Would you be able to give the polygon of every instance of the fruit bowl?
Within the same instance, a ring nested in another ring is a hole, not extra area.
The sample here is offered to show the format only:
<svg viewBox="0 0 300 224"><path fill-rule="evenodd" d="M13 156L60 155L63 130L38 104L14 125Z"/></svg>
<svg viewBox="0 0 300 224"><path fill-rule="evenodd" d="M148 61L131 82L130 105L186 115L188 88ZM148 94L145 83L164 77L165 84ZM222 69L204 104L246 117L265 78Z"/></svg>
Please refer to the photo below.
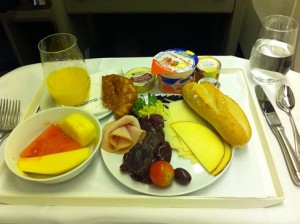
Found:
<svg viewBox="0 0 300 224"><path fill-rule="evenodd" d="M30 181L43 183L48 184L58 183L66 181L76 176L82 172L90 163L94 157L98 150L101 140L101 133L100 124L98 120L90 113L78 108L74 107L58 107L45 110L33 115L18 125L12 132L7 140L4 151L5 162L11 172L12 172L17 176L25 180ZM25 172L21 171L18 166L18 161L20 157L20 154L24 149L27 146L38 136L51 125L55 124L73 113L78 113L89 119L93 124L95 128L96 132L96 137L88 146L90 150L90 155L80 164L74 168L66 172L61 174L51 175L44 175Z"/></svg>

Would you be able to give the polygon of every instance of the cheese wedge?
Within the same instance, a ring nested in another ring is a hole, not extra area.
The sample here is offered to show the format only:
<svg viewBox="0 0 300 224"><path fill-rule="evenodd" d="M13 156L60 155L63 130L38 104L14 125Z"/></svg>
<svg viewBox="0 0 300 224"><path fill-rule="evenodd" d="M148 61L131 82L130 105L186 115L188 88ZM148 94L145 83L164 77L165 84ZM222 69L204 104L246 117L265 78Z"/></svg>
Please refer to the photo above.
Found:
<svg viewBox="0 0 300 224"><path fill-rule="evenodd" d="M186 145L190 149L206 170L210 173L217 168L221 161L224 155L224 146L222 141L217 134L205 126L195 122L187 121L179 121L171 124L172 129L175 131L178 136Z"/></svg>
<svg viewBox="0 0 300 224"><path fill-rule="evenodd" d="M172 118L173 122L182 121L192 121L200 123L206 126L210 124L202 118L183 100L178 100L180 101L174 101L169 104L169 109L170 115Z"/></svg>
<svg viewBox="0 0 300 224"><path fill-rule="evenodd" d="M232 154L232 150L229 144L223 140L224 148L225 152L224 150L224 155L220 163L215 170L212 171L212 173L215 177L216 176L223 171L229 162L231 158Z"/></svg>

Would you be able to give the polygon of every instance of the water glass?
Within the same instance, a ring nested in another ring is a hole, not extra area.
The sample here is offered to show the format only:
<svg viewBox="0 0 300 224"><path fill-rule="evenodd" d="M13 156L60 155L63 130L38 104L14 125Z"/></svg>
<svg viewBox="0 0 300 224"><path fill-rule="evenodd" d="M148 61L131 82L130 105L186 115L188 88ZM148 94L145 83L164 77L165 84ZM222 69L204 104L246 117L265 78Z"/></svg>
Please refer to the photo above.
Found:
<svg viewBox="0 0 300 224"><path fill-rule="evenodd" d="M292 18L287 16L279 15L271 15L262 19L261 26L258 35L258 37L252 49L250 57L250 65L252 78L259 84L275 84L282 80L286 74L290 69L293 59L296 44L298 28L298 22Z"/></svg>
<svg viewBox="0 0 300 224"><path fill-rule="evenodd" d="M74 35L67 33L58 33L47 36L38 43L38 47L44 76L45 84L50 94L54 99L58 105L67 106L76 106L80 105L88 98L90 87L90 77L87 71L84 59L77 43L77 39Z"/></svg>

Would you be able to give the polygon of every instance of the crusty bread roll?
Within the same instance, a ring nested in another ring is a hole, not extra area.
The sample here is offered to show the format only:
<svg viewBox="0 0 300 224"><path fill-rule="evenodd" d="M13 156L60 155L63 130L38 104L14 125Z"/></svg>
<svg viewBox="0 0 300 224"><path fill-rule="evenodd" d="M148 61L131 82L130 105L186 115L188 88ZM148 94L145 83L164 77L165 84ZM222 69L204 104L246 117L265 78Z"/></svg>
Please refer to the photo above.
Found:
<svg viewBox="0 0 300 224"><path fill-rule="evenodd" d="M184 85L182 89L182 95L184 99L191 108L198 114L212 125L224 139L226 141L233 146L240 147L246 144L250 139L252 134L252 130L248 120L244 112L238 104L234 100L229 97L225 95L217 88L212 84L208 82L199 83L191 82Z"/></svg>

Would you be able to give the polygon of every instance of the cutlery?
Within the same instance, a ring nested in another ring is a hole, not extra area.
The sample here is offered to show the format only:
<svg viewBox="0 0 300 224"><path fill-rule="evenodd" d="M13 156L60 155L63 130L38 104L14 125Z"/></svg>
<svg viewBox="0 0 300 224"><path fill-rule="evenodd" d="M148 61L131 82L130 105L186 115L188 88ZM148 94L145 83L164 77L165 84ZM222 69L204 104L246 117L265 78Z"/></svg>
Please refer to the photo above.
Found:
<svg viewBox="0 0 300 224"><path fill-rule="evenodd" d="M295 105L295 100L294 95L291 88L288 86L284 84L280 86L280 87L278 90L276 100L278 107L287 113L288 117L289 116L293 131L295 143L295 151L298 157L300 158L300 136L296 126L291 112Z"/></svg>
<svg viewBox="0 0 300 224"><path fill-rule="evenodd" d="M20 100L16 100L0 99L0 145L4 140L17 125L19 121L20 115Z"/></svg>
<svg viewBox="0 0 300 224"><path fill-rule="evenodd" d="M287 137L286 136L284 128L282 125L280 120L272 104L268 98L264 91L260 85L256 85L255 87L255 91L258 101L260 107L263 113L268 124L276 137L278 141L285 159L291 178L296 185L300 187L300 162L297 157Z"/></svg>

